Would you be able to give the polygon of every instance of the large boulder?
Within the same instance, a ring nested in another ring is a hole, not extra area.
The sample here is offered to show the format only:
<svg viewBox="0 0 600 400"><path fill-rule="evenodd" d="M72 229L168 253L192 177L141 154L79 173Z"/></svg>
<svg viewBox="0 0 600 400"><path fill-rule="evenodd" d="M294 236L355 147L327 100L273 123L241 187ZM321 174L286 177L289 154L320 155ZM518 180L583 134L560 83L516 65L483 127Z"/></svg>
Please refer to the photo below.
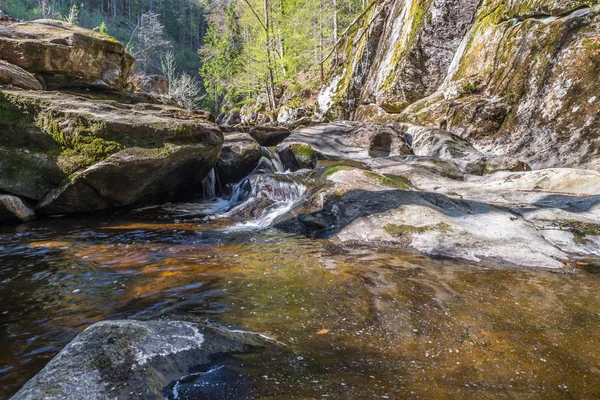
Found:
<svg viewBox="0 0 600 400"><path fill-rule="evenodd" d="M196 379L200 385L204 380L201 373L210 370L219 360L233 353L240 353L253 348L268 346L269 342L261 336L242 332L233 332L213 327L186 322L165 320L144 322L132 320L100 322L89 327L62 350L48 365L13 396L12 400L55 399L152 399L163 399L167 391L171 392L180 378L188 382ZM219 382L209 381L222 390L250 397L251 386L239 387L238 374L228 374ZM211 398L211 387L199 388L195 392L202 398ZM249 392L237 393L245 390Z"/></svg>
<svg viewBox="0 0 600 400"><path fill-rule="evenodd" d="M43 90L41 85L34 76L18 66L14 65L0 59L0 86L9 86L29 90Z"/></svg>
<svg viewBox="0 0 600 400"><path fill-rule="evenodd" d="M128 206L149 205L193 197L201 188L201 183L217 161L223 140L222 133L205 112L190 112L168 104L150 103L153 99L146 96L94 93L19 92L4 91L0 97L0 137L3 146L0 150L0 163L7 172L0 177L0 190L18 195L39 203L40 212L47 214L87 212Z"/></svg>
<svg viewBox="0 0 600 400"><path fill-rule="evenodd" d="M249 130L249 135L252 137L262 146L268 147L275 146L279 144L288 137L290 136L291 132L287 128L283 127L256 126Z"/></svg>
<svg viewBox="0 0 600 400"><path fill-rule="evenodd" d="M54 89L70 87L93 87L120 90L125 87L134 69L135 59L125 51L123 45L110 36L85 29L64 22L51 20L38 20L30 22L19 22L3 21L0 25L0 58L25 70L43 79L48 89Z"/></svg>
<svg viewBox="0 0 600 400"><path fill-rule="evenodd" d="M7 195L0 195L0 223L11 223L26 222L35 219L35 212L21 199L19 197Z"/></svg>

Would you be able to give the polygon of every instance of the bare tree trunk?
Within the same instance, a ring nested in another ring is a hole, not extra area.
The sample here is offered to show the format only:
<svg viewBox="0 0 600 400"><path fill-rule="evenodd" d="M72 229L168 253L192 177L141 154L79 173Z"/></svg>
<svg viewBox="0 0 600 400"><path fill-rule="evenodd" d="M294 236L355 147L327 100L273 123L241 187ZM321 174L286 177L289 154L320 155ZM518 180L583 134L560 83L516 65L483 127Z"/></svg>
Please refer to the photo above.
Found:
<svg viewBox="0 0 600 400"><path fill-rule="evenodd" d="M337 0L333 0L333 32L334 42L337 40L338 36L338 17L337 4Z"/></svg>
<svg viewBox="0 0 600 400"><path fill-rule="evenodd" d="M264 0L264 13L265 23L266 45L266 53L267 57L268 69L269 86L268 91L270 95L270 101L272 110L274 111L276 107L276 103L274 91L274 75L272 62L271 45L270 22L269 4L269 0Z"/></svg>
<svg viewBox="0 0 600 400"><path fill-rule="evenodd" d="M323 25L322 21L323 9L323 0L320 0L319 5L319 58L323 58L324 39L323 36ZM324 66L322 61L320 64L320 81L322 87L324 80Z"/></svg>

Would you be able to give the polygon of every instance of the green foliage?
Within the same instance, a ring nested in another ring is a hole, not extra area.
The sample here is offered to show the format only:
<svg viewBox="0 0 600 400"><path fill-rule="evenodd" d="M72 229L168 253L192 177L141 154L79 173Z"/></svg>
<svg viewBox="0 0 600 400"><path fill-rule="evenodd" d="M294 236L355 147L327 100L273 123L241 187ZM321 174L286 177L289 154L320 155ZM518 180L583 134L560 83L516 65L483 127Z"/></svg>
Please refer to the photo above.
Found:
<svg viewBox="0 0 600 400"><path fill-rule="evenodd" d="M164 38L170 42L176 51L178 66L182 71L195 75L201 66L197 51L203 44L203 39L207 24L205 17L205 9L212 0L202 1L176 0L154 0L150 2L141 0L87 0L83 2L76 2L76 25L89 29L94 29L100 33L109 34L117 40L125 44L129 43L136 28L140 23L141 15L149 11L158 14L161 23L164 27ZM71 12L73 2L61 0L0 0L0 15L8 15L18 19L29 20L44 18L68 20ZM151 73L158 73L161 71L155 70Z"/></svg>
<svg viewBox="0 0 600 400"><path fill-rule="evenodd" d="M210 24L205 39L205 46L200 52L202 60L202 66L200 73L203 79L207 95L204 103L218 115L223 100L235 107L240 105L240 101L244 99L241 89L231 84L236 75L242 71L241 56L243 49L242 29L240 23L240 19L234 4L230 3L226 10L223 25Z"/></svg>
<svg viewBox="0 0 600 400"><path fill-rule="evenodd" d="M106 21L102 21L100 25L94 28L93 30L101 34L108 35L108 28L105 22Z"/></svg>
<svg viewBox="0 0 600 400"><path fill-rule="evenodd" d="M337 34L341 33L362 9L361 0L341 0L333 1L311 0L279 0L275 1L253 0L230 2L227 6L216 7L212 9L207 39L201 51L204 63L202 74L208 94L206 101L213 109L218 110L223 106L230 108L242 105L246 99L256 98L257 94L267 92L273 79L275 97L285 88L299 84L311 87L319 83L319 61L328 53L337 39L334 34L334 16L337 16ZM293 87L297 94L286 100L286 104L300 105L306 97L300 88ZM301 80L298 75L310 78Z"/></svg>

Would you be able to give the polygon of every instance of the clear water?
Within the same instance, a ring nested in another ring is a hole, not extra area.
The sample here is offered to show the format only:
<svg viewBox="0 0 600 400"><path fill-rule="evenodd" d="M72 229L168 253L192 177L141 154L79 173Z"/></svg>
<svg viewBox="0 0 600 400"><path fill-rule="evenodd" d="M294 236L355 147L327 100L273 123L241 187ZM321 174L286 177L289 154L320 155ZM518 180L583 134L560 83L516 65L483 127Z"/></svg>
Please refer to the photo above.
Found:
<svg viewBox="0 0 600 400"><path fill-rule="evenodd" d="M193 217L219 207L218 202L204 205L185 205L93 217L44 220L0 230L0 399L11 396L86 326L105 319L196 318L267 335L286 345L281 357L237 356L236 370L251 379L252 398L302 399L313 398L359 399L437 398L600 398L600 280L592 265L574 275L480 268L398 252L336 247L331 242L294 236L273 230L231 230L229 220L201 220Z"/></svg>

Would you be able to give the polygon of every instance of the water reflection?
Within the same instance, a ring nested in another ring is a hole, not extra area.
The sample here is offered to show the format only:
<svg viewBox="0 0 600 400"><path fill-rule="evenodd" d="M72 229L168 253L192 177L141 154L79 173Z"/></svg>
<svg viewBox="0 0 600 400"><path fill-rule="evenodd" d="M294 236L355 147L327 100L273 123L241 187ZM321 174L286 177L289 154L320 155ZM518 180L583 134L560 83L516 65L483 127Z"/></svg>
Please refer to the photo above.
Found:
<svg viewBox="0 0 600 400"><path fill-rule="evenodd" d="M291 236L275 231L223 231L219 221L205 222L186 219L176 224L175 218L137 213L81 219L49 220L16 227L0 227L0 368L0 397L10 396L81 330L98 320L120 318L147 319L165 317L208 320L270 335L287 346L287 355L273 358L259 354L237 355L236 367L255 378L256 397L289 398L477 398L591 398L600 396L600 279L592 274L567 275L476 268L398 252L337 248L325 241Z"/></svg>

